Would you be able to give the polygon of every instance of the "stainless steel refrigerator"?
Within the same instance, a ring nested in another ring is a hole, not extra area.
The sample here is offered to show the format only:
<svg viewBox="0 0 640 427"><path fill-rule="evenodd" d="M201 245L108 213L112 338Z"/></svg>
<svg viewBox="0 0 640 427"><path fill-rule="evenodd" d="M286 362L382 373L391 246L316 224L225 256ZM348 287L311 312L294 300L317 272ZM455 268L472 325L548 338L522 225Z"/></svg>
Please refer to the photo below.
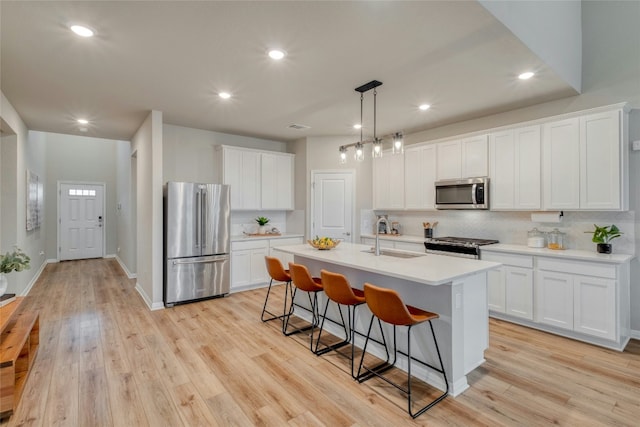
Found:
<svg viewBox="0 0 640 427"><path fill-rule="evenodd" d="M230 287L230 194L228 185L190 183L180 182L168 182L164 189L164 253L165 257L164 280L164 302L166 306L229 294Z"/></svg>

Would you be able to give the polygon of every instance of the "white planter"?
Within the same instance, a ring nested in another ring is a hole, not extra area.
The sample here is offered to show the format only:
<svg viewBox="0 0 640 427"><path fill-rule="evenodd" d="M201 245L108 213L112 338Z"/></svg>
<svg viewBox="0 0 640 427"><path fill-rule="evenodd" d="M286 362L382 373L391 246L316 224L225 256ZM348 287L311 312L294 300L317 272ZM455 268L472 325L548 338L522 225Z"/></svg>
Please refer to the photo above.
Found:
<svg viewBox="0 0 640 427"><path fill-rule="evenodd" d="M4 273L0 273L0 296L4 295L8 287L8 281Z"/></svg>

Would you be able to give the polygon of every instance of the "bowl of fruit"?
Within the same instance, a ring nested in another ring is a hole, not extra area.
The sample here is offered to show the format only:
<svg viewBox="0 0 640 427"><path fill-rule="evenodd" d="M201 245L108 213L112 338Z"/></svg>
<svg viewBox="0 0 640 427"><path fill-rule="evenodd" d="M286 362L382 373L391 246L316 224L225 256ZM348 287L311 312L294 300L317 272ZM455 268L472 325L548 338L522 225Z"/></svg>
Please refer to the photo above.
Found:
<svg viewBox="0 0 640 427"><path fill-rule="evenodd" d="M320 237L316 236L316 238L312 240L307 241L311 246L319 250L329 250L335 248L340 242L339 240L333 239L329 237Z"/></svg>

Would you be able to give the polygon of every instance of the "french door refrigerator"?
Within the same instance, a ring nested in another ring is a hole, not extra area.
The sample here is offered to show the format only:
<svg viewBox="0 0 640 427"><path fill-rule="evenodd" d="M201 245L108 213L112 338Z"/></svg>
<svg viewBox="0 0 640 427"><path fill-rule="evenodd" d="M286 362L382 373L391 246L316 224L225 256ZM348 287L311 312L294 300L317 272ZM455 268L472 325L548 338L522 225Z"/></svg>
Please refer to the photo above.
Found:
<svg viewBox="0 0 640 427"><path fill-rule="evenodd" d="M168 306L212 297L223 296L229 293L230 287L230 191L228 185L175 182L167 182L164 191L164 253L165 257L164 278L164 305Z"/></svg>

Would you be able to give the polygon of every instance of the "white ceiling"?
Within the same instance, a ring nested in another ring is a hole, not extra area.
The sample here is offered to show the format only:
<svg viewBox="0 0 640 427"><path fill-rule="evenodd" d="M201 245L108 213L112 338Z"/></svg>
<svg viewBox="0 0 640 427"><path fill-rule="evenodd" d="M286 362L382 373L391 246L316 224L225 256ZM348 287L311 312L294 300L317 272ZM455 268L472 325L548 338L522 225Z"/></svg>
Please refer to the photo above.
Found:
<svg viewBox="0 0 640 427"><path fill-rule="evenodd" d="M476 1L356 2L116 2L110 1L46 2L0 1L1 89L30 129L129 140L152 109L163 111L164 123L275 140L288 141L308 136L342 135L357 134L351 127L360 120L359 94L353 89L376 78L384 83L378 90L378 136L398 131L409 133L572 95L576 92ZM96 37L81 39L67 29L69 23L82 23L96 29ZM365 135L372 135L372 92L365 93ZM275 62L266 57L267 49L280 46L289 53L283 61ZM532 68L538 75L529 81L519 81L516 74ZM87 131L82 133L74 119L85 116L92 121ZM233 98L225 102L215 95L223 90L233 93ZM306 131L287 128L293 123L311 126ZM416 109L423 102L434 106L424 113Z"/></svg>

